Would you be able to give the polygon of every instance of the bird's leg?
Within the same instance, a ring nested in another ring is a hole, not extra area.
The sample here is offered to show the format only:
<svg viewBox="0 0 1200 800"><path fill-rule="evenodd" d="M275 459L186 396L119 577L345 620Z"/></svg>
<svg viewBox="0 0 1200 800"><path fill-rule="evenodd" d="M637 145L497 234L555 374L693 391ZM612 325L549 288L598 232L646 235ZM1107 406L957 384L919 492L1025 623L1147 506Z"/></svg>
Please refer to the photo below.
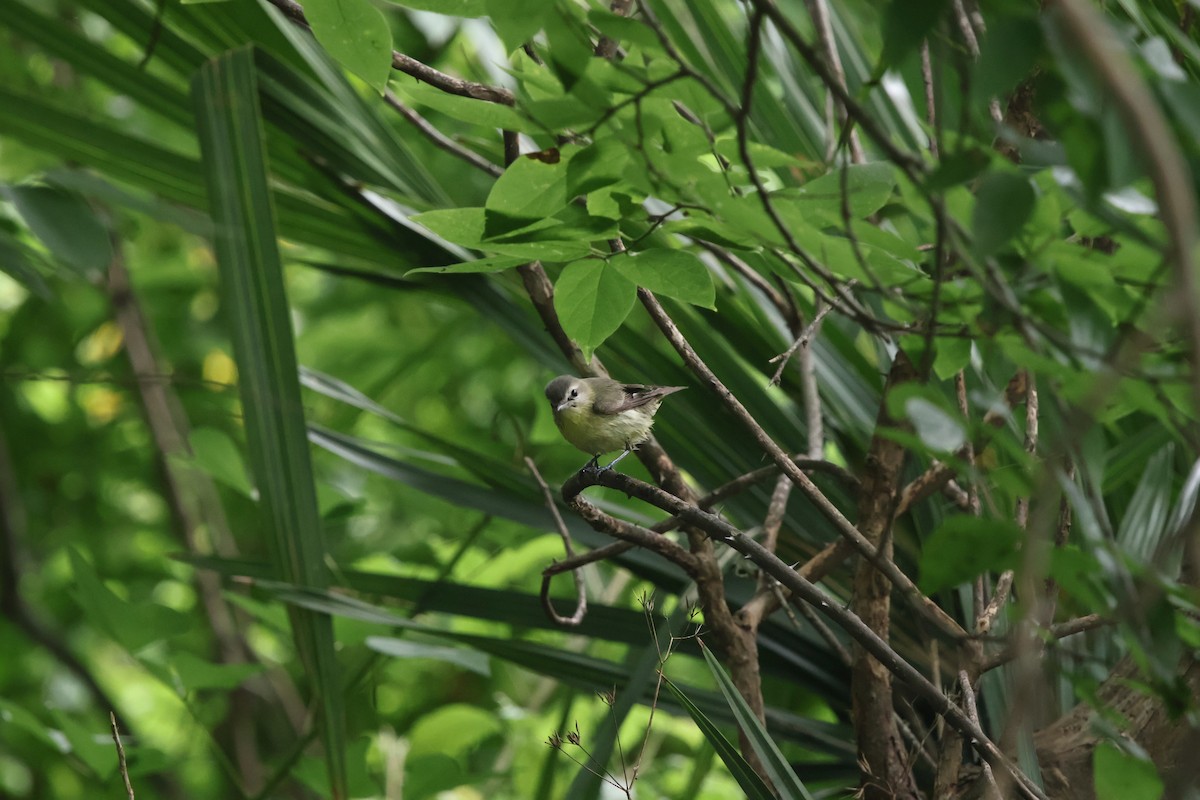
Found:
<svg viewBox="0 0 1200 800"><path fill-rule="evenodd" d="M579 470L584 473L599 472L598 461L601 454L596 454Z"/></svg>
<svg viewBox="0 0 1200 800"><path fill-rule="evenodd" d="M613 469L616 465L618 463L632 452L632 447L627 446L625 450L611 462L599 471L607 471Z"/></svg>

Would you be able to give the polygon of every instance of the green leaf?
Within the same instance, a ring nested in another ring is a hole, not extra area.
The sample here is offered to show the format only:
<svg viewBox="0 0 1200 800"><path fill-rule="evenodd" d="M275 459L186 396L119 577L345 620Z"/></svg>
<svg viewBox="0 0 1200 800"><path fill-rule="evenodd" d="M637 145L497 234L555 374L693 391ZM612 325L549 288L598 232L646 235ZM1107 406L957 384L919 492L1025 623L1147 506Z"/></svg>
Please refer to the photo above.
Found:
<svg viewBox="0 0 1200 800"><path fill-rule="evenodd" d="M365 644L370 649L390 657L407 659L418 658L431 659L450 664L486 677L491 673L487 654L465 648L416 642L390 637L371 636L367 638Z"/></svg>
<svg viewBox="0 0 1200 800"><path fill-rule="evenodd" d="M539 131L538 126L507 105L450 94L413 79L399 76L392 84L393 89L412 103L433 109L454 119L487 129L500 129L531 133Z"/></svg>
<svg viewBox="0 0 1200 800"><path fill-rule="evenodd" d="M425 267L410 270L405 273L405 277L419 273L440 273L463 274L493 273L503 271L530 262L529 258L505 256L492 257L443 266Z"/></svg>
<svg viewBox="0 0 1200 800"><path fill-rule="evenodd" d="M946 453L954 453L966 443L966 434L961 422L938 405L923 397L913 396L905 400L905 413L912 423L923 444L932 451Z"/></svg>
<svg viewBox="0 0 1200 800"><path fill-rule="evenodd" d="M541 28L545 14L552 9L552 4L541 0L486 0L486 10L494 28L504 43L506 50L510 53L520 48L531 39Z"/></svg>
<svg viewBox="0 0 1200 800"><path fill-rule="evenodd" d="M360 77L381 94L387 87L392 61L392 40L390 28L382 12L366 0L308 0L304 4L305 13L316 38L336 61Z"/></svg>
<svg viewBox="0 0 1200 800"><path fill-rule="evenodd" d="M1036 201L1035 193L1028 180L1012 172L1002 172L988 175L979 186L971 219L975 252L982 257L995 253L1017 235L1031 215Z"/></svg>
<svg viewBox="0 0 1200 800"><path fill-rule="evenodd" d="M891 0L885 12L883 22L883 54L874 74L881 75L888 68L896 66L903 58L918 48L920 44L931 32L949 5L948 0Z"/></svg>
<svg viewBox="0 0 1200 800"><path fill-rule="evenodd" d="M698 727L726 765L741 788L751 800L774 800L774 795L737 749L721 732L719 728L694 704L680 688L663 676L664 685L696 723Z"/></svg>
<svg viewBox="0 0 1200 800"><path fill-rule="evenodd" d="M738 724L762 763L771 781L783 800L813 800L812 796L793 771L776 744L735 686L721 665L708 647L703 647L705 659L716 681Z"/></svg>
<svg viewBox="0 0 1200 800"><path fill-rule="evenodd" d="M624 277L612 266L602 260L586 259L567 264L556 284L554 303L564 329L578 343L588 357L606 339L619 328L632 309L636 298L636 285Z"/></svg>
<svg viewBox="0 0 1200 800"><path fill-rule="evenodd" d="M215 664L200 658L186 651L171 654L170 666L177 674L180 682L187 691L195 691L209 689L229 690L238 687L248 678L261 672L266 668L262 665L253 663Z"/></svg>
<svg viewBox="0 0 1200 800"><path fill-rule="evenodd" d="M714 308L715 290L711 274L698 257L688 251L659 248L632 253L628 251L610 258L610 265L635 284L682 301L708 308Z"/></svg>
<svg viewBox="0 0 1200 800"><path fill-rule="evenodd" d="M281 578L303 586L324 587L327 583L324 542L313 477L290 318L276 237L253 51L248 46L225 54L203 65L193 81L193 97L214 226L214 242L222 291L222 306L230 323L243 403L247 444L255 482L259 489L262 521L272 540L275 566ZM332 621L324 615L296 608L290 615L296 644L318 700L332 797L341 800L347 797L346 744L341 682L334 650Z"/></svg>
<svg viewBox="0 0 1200 800"><path fill-rule="evenodd" d="M1163 795L1163 783L1158 775L1154 764L1146 758L1136 756L1126 752L1110 741L1103 741L1094 750L1094 779L1097 800L1159 800Z"/></svg>
<svg viewBox="0 0 1200 800"><path fill-rule="evenodd" d="M416 758L432 755L447 755L458 760L465 759L477 746L490 737L500 734L503 729L500 716L489 710L461 703L440 707L416 721L408 735L411 746L409 755Z"/></svg>
<svg viewBox="0 0 1200 800"><path fill-rule="evenodd" d="M512 230L514 226L502 227L496 218L523 220L537 220L552 216L567 204L567 185L568 163L565 157L555 153L556 162L550 163L528 156L521 157L514 161L496 181L489 194L485 206L488 213L485 230L486 236L495 236L507 230Z"/></svg>
<svg viewBox="0 0 1200 800"><path fill-rule="evenodd" d="M815 179L794 190L785 190L776 194L789 200L803 216L819 214L828 222L841 224L843 215L843 196L851 218L860 219L876 213L889 199L896 184L894 167L886 162L875 162L867 164L850 166Z"/></svg>
<svg viewBox="0 0 1200 800"><path fill-rule="evenodd" d="M487 0L389 0L389 2L408 8L451 16L471 18L482 17L488 15Z"/></svg>
<svg viewBox="0 0 1200 800"><path fill-rule="evenodd" d="M115 639L129 652L134 653L149 645L187 632L190 627L190 619L176 610L154 603L129 603L115 596L101 581L92 567L74 547L68 550L74 580L73 594L88 617Z"/></svg>
<svg viewBox="0 0 1200 800"><path fill-rule="evenodd" d="M942 524L924 543L919 569L920 575L919 585L923 592L929 594L961 584L986 571L1001 571L1014 565L1022 532L1013 522L999 519L988 519L965 515L953 516Z"/></svg>
<svg viewBox="0 0 1200 800"><path fill-rule="evenodd" d="M0 269L28 290L44 300L49 301L53 300L53 295L44 277L31 262L27 254L26 245L5 231L0 231Z"/></svg>
<svg viewBox="0 0 1200 800"><path fill-rule="evenodd" d="M661 43L652 28L640 21L600 8L593 8L588 11L587 16L588 22L594 26L603 34L619 42L626 42L637 45L642 48L656 51L661 50Z"/></svg>
<svg viewBox="0 0 1200 800"><path fill-rule="evenodd" d="M104 269L112 259L112 247L108 232L95 216L87 202L80 196L57 188L39 185L5 187L3 193L11 201L34 235L46 245L56 257L68 266L81 273Z"/></svg>
<svg viewBox="0 0 1200 800"><path fill-rule="evenodd" d="M255 493L248 477L242 455L234 441L225 433L217 429L202 427L193 430L189 436L189 443L192 454L192 462L212 478L237 491L245 497L254 498Z"/></svg>

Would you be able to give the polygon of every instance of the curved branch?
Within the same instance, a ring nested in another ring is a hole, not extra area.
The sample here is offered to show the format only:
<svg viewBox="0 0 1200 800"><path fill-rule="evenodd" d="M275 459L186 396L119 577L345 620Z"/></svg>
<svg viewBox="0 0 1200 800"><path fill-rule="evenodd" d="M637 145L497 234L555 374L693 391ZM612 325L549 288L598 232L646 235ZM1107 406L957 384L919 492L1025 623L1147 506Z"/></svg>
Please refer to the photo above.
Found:
<svg viewBox="0 0 1200 800"><path fill-rule="evenodd" d="M812 605L839 627L897 677L904 681L955 729L960 731L989 764L1010 774L1024 796L1046 800L1045 794L1012 762L1007 758L976 723L854 614L803 577L768 550L732 525L716 516L681 501L656 487L613 470L579 472L563 485L563 497L569 504L580 503L591 506L577 496L587 486L600 485L619 490L678 516L688 525L702 531L713 540L727 545L746 557L791 592L793 603L801 600Z"/></svg>

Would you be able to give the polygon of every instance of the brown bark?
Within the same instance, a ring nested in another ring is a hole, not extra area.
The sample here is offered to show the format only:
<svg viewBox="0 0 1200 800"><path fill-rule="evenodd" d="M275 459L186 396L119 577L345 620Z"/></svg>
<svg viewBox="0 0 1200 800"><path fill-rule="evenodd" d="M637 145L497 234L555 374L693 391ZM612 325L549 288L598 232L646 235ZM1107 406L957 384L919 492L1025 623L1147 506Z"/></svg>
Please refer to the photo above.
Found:
<svg viewBox="0 0 1200 800"><path fill-rule="evenodd" d="M1131 681L1137 681L1138 670L1131 658L1125 657L1115 668L1098 690L1096 703L1121 715L1128 723L1123 732L1147 752L1168 787L1167 796L1172 797L1171 787L1194 784L1197 777L1197 732L1181 717L1173 717L1156 697L1132 687ZM1096 732L1091 722L1096 715L1091 704L1082 703L1060 719L1036 733L1034 739L1047 794L1056 800L1093 800L1096 795L1093 777L1093 755L1097 744L1106 737ZM1193 697L1200 695L1200 662L1189 656L1180 666L1181 679Z"/></svg>
<svg viewBox="0 0 1200 800"><path fill-rule="evenodd" d="M852 676L852 714L858 738L859 758L865 770L862 787L865 800L886 800L890 798L917 798L918 791L895 720L892 693L892 677L887 668L861 648L856 648ZM887 411L887 398L895 387L916 378L916 368L902 351L896 356L887 380L873 437L862 477L862 489L859 499L857 527L884 558L890 559L892 551L891 526L900 491L901 475L906 453L902 445L880 435L881 429L901 427ZM855 575L853 609L868 627L886 642L889 637L891 583L877 568L865 559L860 559Z"/></svg>

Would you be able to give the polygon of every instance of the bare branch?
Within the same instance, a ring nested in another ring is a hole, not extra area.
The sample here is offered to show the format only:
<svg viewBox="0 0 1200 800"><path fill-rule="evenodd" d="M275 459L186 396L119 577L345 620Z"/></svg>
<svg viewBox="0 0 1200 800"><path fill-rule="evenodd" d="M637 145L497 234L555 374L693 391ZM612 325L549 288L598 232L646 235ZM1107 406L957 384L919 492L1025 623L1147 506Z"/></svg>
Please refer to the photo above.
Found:
<svg viewBox="0 0 1200 800"><path fill-rule="evenodd" d="M637 294L656 323L693 373L710 388L751 434L761 448L835 527L841 535L851 542L855 549L880 570L912 605L946 634L955 638L964 638L967 634L948 614L921 593L890 559L881 557L877 550L812 481L770 437L741 403L702 361L652 293L640 287Z"/></svg>
<svg viewBox="0 0 1200 800"><path fill-rule="evenodd" d="M961 731L985 760L1011 775L1023 797L1046 800L1046 796L990 739L984 731L915 668L905 660L859 618L741 531L718 517L686 503L656 487L612 470L581 472L572 477L563 487L564 498L573 508L577 504L594 508L590 503L580 500L578 493L588 486L603 485L639 498L681 518L716 541L728 546L745 556L790 591L794 602L807 602L830 619L883 665L889 672L902 680L950 724Z"/></svg>
<svg viewBox="0 0 1200 800"><path fill-rule="evenodd" d="M503 174L503 169L480 155L456 142L444 134L419 114L401 101L389 90L384 93L384 101L400 114L439 148L470 164L494 177L498 177Z"/></svg>
<svg viewBox="0 0 1200 800"><path fill-rule="evenodd" d="M135 800L135 794L130 781L124 748L120 738L115 713L110 710L110 721L112 736L116 747L119 764L119 771L123 779L127 794L128 800Z"/></svg>
<svg viewBox="0 0 1200 800"><path fill-rule="evenodd" d="M549 617L557 624L573 626L578 626L583 622L587 609L586 588L581 567L572 571L577 596L576 607L571 617L563 617L556 612L549 594L551 576L544 575L540 594L543 607ZM545 504L551 514L568 558L574 556L570 533L555 503L549 487L541 475L535 463L530 457L526 456L524 460L528 468L533 475L543 494Z"/></svg>

